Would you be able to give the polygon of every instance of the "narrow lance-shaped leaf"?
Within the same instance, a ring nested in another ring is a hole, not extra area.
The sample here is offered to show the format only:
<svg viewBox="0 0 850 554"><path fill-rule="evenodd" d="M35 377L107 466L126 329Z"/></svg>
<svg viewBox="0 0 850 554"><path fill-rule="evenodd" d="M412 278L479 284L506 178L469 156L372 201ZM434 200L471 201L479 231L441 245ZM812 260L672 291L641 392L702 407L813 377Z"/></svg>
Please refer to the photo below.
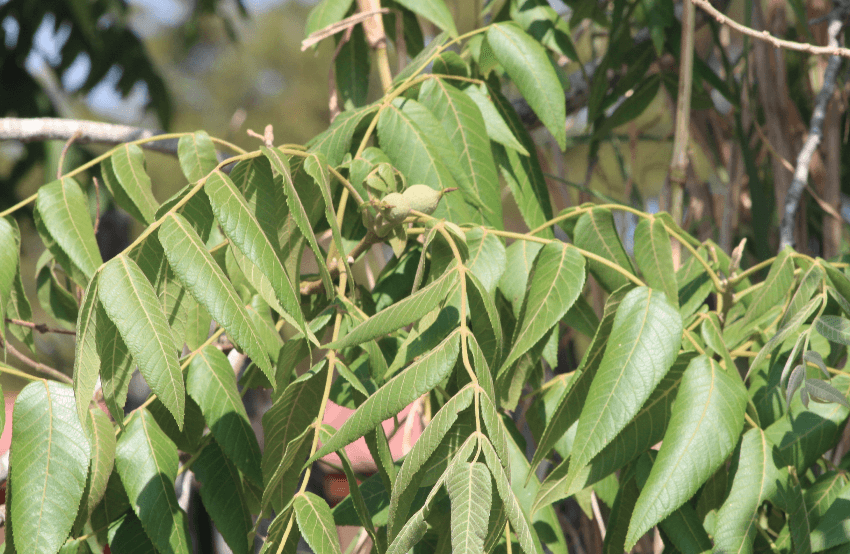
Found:
<svg viewBox="0 0 850 554"><path fill-rule="evenodd" d="M190 183L196 182L211 172L216 166L218 162L214 145L208 134L204 131L196 131L195 133L181 137L178 142L178 158L181 169Z"/></svg>
<svg viewBox="0 0 850 554"><path fill-rule="evenodd" d="M100 275L96 274L89 284L84 294L79 312L76 328L77 332L74 361L73 384L78 417L79 421L85 421L97 383L101 367L101 363L97 343L97 320L98 286Z"/></svg>
<svg viewBox="0 0 850 554"><path fill-rule="evenodd" d="M40 187L36 206L41 222L61 250L89 281L97 269L103 263L93 231L93 226L89 215L87 199L75 180L71 178L63 178Z"/></svg>
<svg viewBox="0 0 850 554"><path fill-rule="evenodd" d="M273 471L266 477L261 502L261 511L265 512L270 506L279 514L290 503L301 473L301 466L309 454L312 444L312 427L306 427L302 433L288 442L284 454L275 460L276 466Z"/></svg>
<svg viewBox="0 0 850 554"><path fill-rule="evenodd" d="M8 508L17 551L39 554L52 554L57 552L68 536L79 508L85 486L90 457L90 446L76 413L72 388L59 382L39 381L27 385L19 394L15 402L13 418L13 440L10 450L10 468L11 498Z"/></svg>
<svg viewBox="0 0 850 554"><path fill-rule="evenodd" d="M100 360L100 370L101 384L105 403L112 417L119 425L123 426L124 409L131 379L135 369L135 363L115 324L110 320L102 306L98 304L95 308L97 312L96 317L98 333L97 348L97 354Z"/></svg>
<svg viewBox="0 0 850 554"><path fill-rule="evenodd" d="M11 296L19 260L19 238L16 227L4 218L0 218L0 340L5 341L5 327L6 307Z"/></svg>
<svg viewBox="0 0 850 554"><path fill-rule="evenodd" d="M305 27L305 37L311 34L343 19L348 10L353 3L353 0L322 0L309 13Z"/></svg>
<svg viewBox="0 0 850 554"><path fill-rule="evenodd" d="M635 229L634 243L635 247L635 259L649 286L665 293L668 301L678 309L678 285L673 260L670 238L663 223L656 218L642 219Z"/></svg>
<svg viewBox="0 0 850 554"><path fill-rule="evenodd" d="M399 505L408 488L417 477L421 477L421 470L430 457L438 447L443 438L457 419L459 413L471 405L474 393L472 387L466 387L448 401L437 413L425 428L422 433L404 459L401 469L397 473L392 489L389 509L388 536L391 541L401 526L399 519L407 514L399 515ZM404 510L409 507L405 505Z"/></svg>
<svg viewBox="0 0 850 554"><path fill-rule="evenodd" d="M491 504L491 477L485 465L479 462L458 464L446 481L446 485L451 503L451 533L452 551L456 553L477 553L483 550Z"/></svg>
<svg viewBox="0 0 850 554"><path fill-rule="evenodd" d="M816 552L850 542L850 522L846 514L847 503L850 502L850 485L846 485L837 495L823 514L811 534L811 550Z"/></svg>
<svg viewBox="0 0 850 554"><path fill-rule="evenodd" d="M512 343L513 347L502 366L501 373L508 368L539 341L567 312L583 289L585 279L584 258L574 249L559 241L554 241L545 245L537 255L529 280L530 281Z"/></svg>
<svg viewBox="0 0 850 554"><path fill-rule="evenodd" d="M239 471L225 456L217 442L213 440L203 448L192 467L193 472L201 484L200 495L206 510L234 554L246 554L251 550L247 539L251 526L251 514L245 500Z"/></svg>
<svg viewBox="0 0 850 554"><path fill-rule="evenodd" d="M151 224L154 220L156 211L159 206L152 194L151 180L144 169L145 157L141 148L134 144L124 144L119 147L109 160L110 167L116 177L121 189L119 197L124 196L129 200L132 206L143 218L144 223Z"/></svg>
<svg viewBox="0 0 850 554"><path fill-rule="evenodd" d="M719 551L745 554L753 552L753 542L758 531L759 508L765 499L772 497L775 493L780 472L774 464L772 453L773 445L767 438L761 429L754 428L743 434L737 468L728 497L718 512L718 516L714 534L715 548Z"/></svg>
<svg viewBox="0 0 850 554"><path fill-rule="evenodd" d="M501 145L514 150L520 154L527 157L529 153L517 139L486 94L486 86L483 93L477 84L467 87L463 90L473 101L477 105L485 123L485 127L488 137L493 141Z"/></svg>
<svg viewBox="0 0 850 554"><path fill-rule="evenodd" d="M149 386L170 411L181 429L183 424L185 391L182 374L177 361L177 351L164 314L153 289L140 268L132 259L123 254L109 261L102 269L98 295L105 312L114 323Z"/></svg>
<svg viewBox="0 0 850 554"><path fill-rule="evenodd" d="M474 101L468 96L442 79L431 79L423 84L418 100L432 112L442 125L459 157L460 164L474 193L484 206L483 214L485 222L498 229L503 228L500 189L498 177L483 118Z"/></svg>
<svg viewBox="0 0 850 554"><path fill-rule="evenodd" d="M594 337L579 366L579 374L570 382L570 387L557 407L539 440L538 446L531 462L531 467L535 469L543 459L554 447L557 442L579 417L580 411L603 357L615 319L619 305L630 290L628 286L620 289L611 294L607 299L602 319L598 326Z"/></svg>
<svg viewBox="0 0 850 554"><path fill-rule="evenodd" d="M495 481L498 493L502 500L512 528L516 534L520 545L526 554L542 554L542 549L536 532L532 532L532 528L527 515L523 510L518 501L511 486L511 482L500 463L498 457L491 444L485 440L480 441L486 462Z"/></svg>
<svg viewBox="0 0 850 554"><path fill-rule="evenodd" d="M815 321L815 329L824 337L832 342L848 346L850 346L850 321L842 316L822 315Z"/></svg>
<svg viewBox="0 0 850 554"><path fill-rule="evenodd" d="M229 337L244 350L263 371L269 379L273 380L273 369L239 296L226 276L207 250L200 238L185 219L177 213L171 213L164 219L158 234L168 260L178 277L187 287L194 297L227 332Z"/></svg>
<svg viewBox="0 0 850 554"><path fill-rule="evenodd" d="M382 387L362 404L333 436L310 460L314 461L331 452L338 450L379 425L384 420L399 412L402 408L433 388L449 374L457 359L460 348L460 332L455 331L433 350L422 357Z"/></svg>
<svg viewBox="0 0 850 554"><path fill-rule="evenodd" d="M303 536L313 551L319 554L341 554L338 536L330 509L324 500L312 493L304 491L295 497L293 507L298 524Z"/></svg>
<svg viewBox="0 0 850 554"><path fill-rule="evenodd" d="M501 64L540 119L555 138L561 148L565 148L566 136L566 112L563 88L545 51L541 45L518 26L512 23L498 23L490 26L486 38L497 60Z"/></svg>
<svg viewBox="0 0 850 554"><path fill-rule="evenodd" d="M458 33L451 13L443 0L398 0L398 3L426 19L432 22L444 31L450 33L452 37L456 37Z"/></svg>
<svg viewBox="0 0 850 554"><path fill-rule="evenodd" d="M575 440L576 450L572 455L571 466L578 470L587 463L624 428L635 415L670 368L678 354L683 326L678 312L660 295L644 287L639 287L628 293L618 308L605 354L591 385L580 416Z"/></svg>
<svg viewBox="0 0 850 554"><path fill-rule="evenodd" d="M186 514L179 508L174 486L178 464L177 448L157 425L152 415L145 409L139 409L129 422L118 440L116 454L116 468L135 514L159 552L166 554L188 554L191 550L191 542Z"/></svg>
<svg viewBox="0 0 850 554"><path fill-rule="evenodd" d="M448 296L455 290L459 282L457 270L450 270L426 287L385 309L358 325L342 338L327 345L326 348L339 349L359 344L393 331L420 319L435 308Z"/></svg>
<svg viewBox="0 0 850 554"><path fill-rule="evenodd" d="M205 189L217 219L228 237L251 262L256 266L269 281L285 312L294 320L301 331L306 333L306 325L300 305L300 300L297 283L293 283L276 254L275 248L263 231L259 222L254 216L246 202L229 177L220 171L214 171L205 183Z"/></svg>
<svg viewBox="0 0 850 554"><path fill-rule="evenodd" d="M794 278L794 260L791 248L785 248L777 256L766 278L750 303L740 325L747 326L774 306L779 305L788 293Z"/></svg>
<svg viewBox="0 0 850 554"><path fill-rule="evenodd" d="M633 273L632 264L622 245L615 226L613 216L610 211L604 208L595 208L580 217L573 232L573 239L576 246L605 258L626 270ZM629 282L623 274L595 260L588 260L588 266L602 286L610 292Z"/></svg>
<svg viewBox="0 0 850 554"><path fill-rule="evenodd" d="M736 369L722 370L716 362L702 355L692 361L684 374L673 406L671 419L660 450L635 507L626 542L627 550L650 528L669 515L696 493L698 489L719 467L734 449L743 426L748 393L738 375L730 374Z"/></svg>
<svg viewBox="0 0 850 554"><path fill-rule="evenodd" d="M289 168L288 162L284 155L277 150L262 146L261 150L270 161L273 168L282 175L287 204L292 218L307 241L315 256L321 278L328 296L333 298L333 283L322 251L319 247L316 239L307 213L296 189Z"/></svg>
<svg viewBox="0 0 850 554"><path fill-rule="evenodd" d="M236 386L236 377L230 364L224 354L212 345L197 353L189 364L186 384L188 393L198 404L213 435L227 457L258 487L262 487L261 457L260 449L254 432L249 422L245 408Z"/></svg>
<svg viewBox="0 0 850 554"><path fill-rule="evenodd" d="M88 488L86 500L86 512L90 515L93 510L103 497L106 490L109 477L113 471L116 448L116 442L115 431L106 414L100 408L93 408L88 410L87 416L90 422L92 432L91 436L92 440L91 459Z"/></svg>

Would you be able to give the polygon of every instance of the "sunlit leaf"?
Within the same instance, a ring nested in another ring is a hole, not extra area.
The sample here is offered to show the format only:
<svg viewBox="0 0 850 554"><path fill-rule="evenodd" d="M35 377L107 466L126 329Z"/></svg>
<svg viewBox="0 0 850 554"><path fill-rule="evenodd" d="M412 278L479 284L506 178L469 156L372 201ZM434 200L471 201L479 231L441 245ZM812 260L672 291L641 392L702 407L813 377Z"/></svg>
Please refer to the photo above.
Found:
<svg viewBox="0 0 850 554"><path fill-rule="evenodd" d="M86 415L89 420L92 431L91 438L91 460L86 501L86 513L90 514L103 497L107 487L108 480L113 471L116 448L115 431L106 414L98 408L91 408Z"/></svg>
<svg viewBox="0 0 850 554"><path fill-rule="evenodd" d="M473 101L477 105L485 123L485 127L488 137L493 141L501 145L514 150L526 157L530 154L517 139L512 132L487 95L486 87L481 87L474 85L468 87L463 90Z"/></svg>
<svg viewBox="0 0 850 554"><path fill-rule="evenodd" d="M452 551L456 553L477 553L483 550L491 504L491 477L486 467L482 462L458 464L446 481L446 485L451 503L451 525Z"/></svg>
<svg viewBox="0 0 850 554"><path fill-rule="evenodd" d="M139 145L129 144L120 145L104 167L104 176L108 186L111 180L108 175L110 169L114 173L119 187L110 187L117 200L125 198L132 207L130 214L136 212L141 215L143 223L150 224L155 219L154 215L159 206L152 193L151 180L145 170L145 156Z"/></svg>
<svg viewBox="0 0 850 554"><path fill-rule="evenodd" d="M341 554L339 540L331 512L325 500L309 492L304 492L295 496L293 506L298 525L309 546L318 554L332 553Z"/></svg>
<svg viewBox="0 0 850 554"><path fill-rule="evenodd" d="M635 259L649 286L665 293L667 299L673 306L678 308L678 285L675 272L670 238L662 222L657 219L642 219L635 229L634 241L635 247L634 251Z"/></svg>
<svg viewBox="0 0 850 554"><path fill-rule="evenodd" d="M456 37L458 33L454 23L454 18L443 0L396 0L399 4L409 9L415 13L432 22L441 29L451 34L451 36Z"/></svg>
<svg viewBox="0 0 850 554"><path fill-rule="evenodd" d="M5 327L6 307L11 296L19 261L19 244L20 240L17 228L4 218L0 218L0 339L5 340Z"/></svg>
<svg viewBox="0 0 850 554"><path fill-rule="evenodd" d="M310 11L305 26L305 37L311 34L343 19L353 2L353 0L322 0Z"/></svg>
<svg viewBox="0 0 850 554"><path fill-rule="evenodd" d="M196 182L211 172L216 166L218 162L214 145L208 134L204 131L197 131L193 134L182 136L178 142L178 158L181 169L190 183Z"/></svg>
<svg viewBox="0 0 850 554"><path fill-rule="evenodd" d="M7 507L18 551L42 554L52 554L57 552L68 536L80 505L86 482L90 458L90 446L76 413L72 388L59 382L38 381L28 385L17 395L12 422L13 441L10 450L10 474L12 493Z"/></svg>
<svg viewBox="0 0 850 554"><path fill-rule="evenodd" d="M580 248L598 255L618 265L627 271L634 273L631 262L623 247L616 230L613 216L609 209L601 208L594 208L581 216L576 224L573 234L574 243ZM623 274L595 260L588 260L588 267L602 286L610 292L629 282Z"/></svg>

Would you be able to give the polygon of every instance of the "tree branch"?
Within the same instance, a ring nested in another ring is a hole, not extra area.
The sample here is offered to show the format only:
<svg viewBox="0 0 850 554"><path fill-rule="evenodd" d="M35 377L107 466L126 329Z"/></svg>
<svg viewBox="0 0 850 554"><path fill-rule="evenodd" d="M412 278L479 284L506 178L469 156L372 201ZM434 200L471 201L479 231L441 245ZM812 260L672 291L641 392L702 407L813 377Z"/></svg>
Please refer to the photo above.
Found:
<svg viewBox="0 0 850 554"><path fill-rule="evenodd" d="M794 246L793 230L795 217L801 195L807 183L810 161L820 142L823 134L822 126L825 118L828 104L834 92L836 78L842 62L841 55L832 55L829 60L824 75L822 87L817 96L810 122L809 133L798 155L794 177L786 195L784 210L780 227L780 238L779 249L781 250L787 246ZM828 31L829 35L829 44L837 48L838 42L838 36L843 26L843 19L846 14L846 9L835 9L831 15Z"/></svg>
<svg viewBox="0 0 850 554"><path fill-rule="evenodd" d="M16 349L7 341L5 342L0 338L0 346L4 347L8 352L31 368L50 377L55 380L68 384L72 384L73 382L71 378L56 369L39 362L35 361Z"/></svg>
<svg viewBox="0 0 850 554"><path fill-rule="evenodd" d="M0 118L0 140L15 140L26 143L50 140L60 140L67 141L78 135L75 142L79 144L99 143L115 145L135 140L152 137L163 133L162 132L131 126L91 121L54 118L8 118ZM174 139L164 139L166 140L144 143L140 147L176 156L178 140Z"/></svg>

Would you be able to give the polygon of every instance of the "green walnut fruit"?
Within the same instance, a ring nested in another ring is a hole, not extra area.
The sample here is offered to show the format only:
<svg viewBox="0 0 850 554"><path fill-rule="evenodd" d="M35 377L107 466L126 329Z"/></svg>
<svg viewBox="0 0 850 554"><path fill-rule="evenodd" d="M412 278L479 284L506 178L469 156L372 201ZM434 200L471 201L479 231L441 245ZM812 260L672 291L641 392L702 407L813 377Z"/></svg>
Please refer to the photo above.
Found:
<svg viewBox="0 0 850 554"><path fill-rule="evenodd" d="M408 199L399 193L391 193L382 198L381 208L381 212L385 220L392 224L402 223L410 213L411 209Z"/></svg>
<svg viewBox="0 0 850 554"><path fill-rule="evenodd" d="M430 215L435 211L438 206L440 200L445 193L456 189L447 189L440 191L435 190L428 186L423 184L416 184L409 187L403 192L403 196L409 205L410 209Z"/></svg>

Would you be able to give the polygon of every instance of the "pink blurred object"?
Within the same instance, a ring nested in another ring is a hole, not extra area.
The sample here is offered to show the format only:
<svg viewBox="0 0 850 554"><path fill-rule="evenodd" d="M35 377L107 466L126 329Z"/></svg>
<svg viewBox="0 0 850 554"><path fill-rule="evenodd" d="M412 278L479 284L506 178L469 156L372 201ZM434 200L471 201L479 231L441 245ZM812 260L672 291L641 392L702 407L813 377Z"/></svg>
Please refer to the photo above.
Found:
<svg viewBox="0 0 850 554"><path fill-rule="evenodd" d="M5 405L5 425L2 432L2 436L0 436L0 454L5 453L9 448L11 443L12 427L12 417L15 399L16 399L17 393L4 395Z"/></svg>

